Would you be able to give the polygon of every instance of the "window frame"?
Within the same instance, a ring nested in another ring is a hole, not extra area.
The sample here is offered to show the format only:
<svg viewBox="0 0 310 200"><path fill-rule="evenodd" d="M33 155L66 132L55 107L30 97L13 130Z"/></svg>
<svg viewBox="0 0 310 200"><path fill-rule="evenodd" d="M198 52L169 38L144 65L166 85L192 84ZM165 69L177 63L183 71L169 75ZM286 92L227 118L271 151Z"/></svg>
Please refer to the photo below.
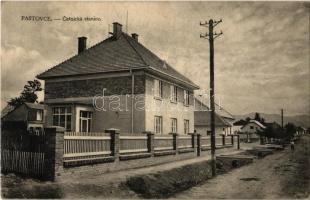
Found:
<svg viewBox="0 0 310 200"><path fill-rule="evenodd" d="M190 95L189 91L184 89L184 104L185 106L189 106L190 100Z"/></svg>
<svg viewBox="0 0 310 200"><path fill-rule="evenodd" d="M163 88L162 84L163 85L161 80L157 79L154 79L154 97L157 99L162 99L163 97Z"/></svg>
<svg viewBox="0 0 310 200"><path fill-rule="evenodd" d="M37 109L36 114L36 121L38 121L42 122L44 117L44 111L40 109ZM41 116L41 119L38 119L38 116ZM39 115L39 113L40 113L40 114Z"/></svg>
<svg viewBox="0 0 310 200"><path fill-rule="evenodd" d="M163 132L163 117L161 116L156 116L155 114L154 119L154 133L157 134L162 134ZM157 124L158 123L160 124Z"/></svg>
<svg viewBox="0 0 310 200"><path fill-rule="evenodd" d="M177 118L171 118L171 133L177 133L178 129L177 131L178 128L177 127Z"/></svg>
<svg viewBox="0 0 310 200"><path fill-rule="evenodd" d="M79 132L82 132L83 129L83 123L81 122L86 121L86 131L83 131L84 132L91 132L92 126L92 120L93 112L90 111L80 110L79 121ZM87 116L86 117L82 116L83 111L85 113L87 113Z"/></svg>
<svg viewBox="0 0 310 200"><path fill-rule="evenodd" d="M188 119L184 119L184 134L188 134L189 132L190 120Z"/></svg>
<svg viewBox="0 0 310 200"><path fill-rule="evenodd" d="M173 103L177 103L178 99L178 87L175 85L170 85L170 101Z"/></svg>
<svg viewBox="0 0 310 200"><path fill-rule="evenodd" d="M64 127L67 132L72 130L72 107L70 106L57 106L52 108L53 114L52 113L53 119L53 125L55 126L59 126L63 127L61 124L61 118L64 117ZM54 117L58 118L58 123L55 123L54 119L56 118ZM68 123L68 118L70 115L70 123ZM64 109L64 113L61 113L61 109ZM68 127L68 124L70 124L70 127ZM57 110L58 110L58 112L54 112ZM70 112L67 111L70 109Z"/></svg>

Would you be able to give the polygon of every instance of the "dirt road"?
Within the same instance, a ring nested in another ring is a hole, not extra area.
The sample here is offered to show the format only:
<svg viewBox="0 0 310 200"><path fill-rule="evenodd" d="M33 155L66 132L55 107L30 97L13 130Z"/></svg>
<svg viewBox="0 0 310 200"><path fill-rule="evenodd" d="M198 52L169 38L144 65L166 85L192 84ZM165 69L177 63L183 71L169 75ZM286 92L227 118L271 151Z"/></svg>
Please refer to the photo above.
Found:
<svg viewBox="0 0 310 200"><path fill-rule="evenodd" d="M309 164L310 154L310 136L305 136L298 141L295 147L295 151L292 153L288 147L283 151L279 152L256 161L252 164L232 171L228 173L209 180L200 185L199 185L188 190L177 194L172 198L183 199L235 199L265 199L288 198L309 198L310 188L309 180L310 176Z"/></svg>

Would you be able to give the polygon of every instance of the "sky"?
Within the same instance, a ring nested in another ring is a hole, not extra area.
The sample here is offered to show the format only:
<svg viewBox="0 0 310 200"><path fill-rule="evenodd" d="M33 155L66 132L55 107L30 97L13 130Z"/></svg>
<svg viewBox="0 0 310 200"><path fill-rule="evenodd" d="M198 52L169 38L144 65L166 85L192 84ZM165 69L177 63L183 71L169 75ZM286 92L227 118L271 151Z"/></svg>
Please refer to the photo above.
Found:
<svg viewBox="0 0 310 200"><path fill-rule="evenodd" d="M162 59L200 86L201 90L194 93L199 94L207 92L209 85L209 45L208 40L199 38L200 34L206 33L207 29L198 24L211 18L217 20L221 18L223 22L214 27L217 32L224 31L222 35L215 40L215 98L227 110L236 115L253 112L274 113L279 113L282 107L287 115L304 114L310 114L309 40L310 18L310 5L302 2L125 2L1 2L1 109L9 99L18 96L26 82L34 79L36 75L56 65L77 53L77 37L86 36L89 47L107 38L109 30L108 25L118 21L126 32L126 16L128 11L127 33L139 33L139 41ZM20 16L48 16L52 18L75 17L98 17L102 21L86 22L69 22L60 20L48 22L23 21ZM43 100L43 93L39 93L39 99Z"/></svg>

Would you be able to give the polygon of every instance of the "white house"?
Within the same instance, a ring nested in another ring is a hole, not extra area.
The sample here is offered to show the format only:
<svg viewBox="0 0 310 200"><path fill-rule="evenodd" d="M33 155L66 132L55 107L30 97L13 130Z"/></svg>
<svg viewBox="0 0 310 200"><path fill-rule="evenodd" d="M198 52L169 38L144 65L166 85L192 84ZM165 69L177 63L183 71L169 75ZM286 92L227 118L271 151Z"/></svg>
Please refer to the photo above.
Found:
<svg viewBox="0 0 310 200"><path fill-rule="evenodd" d="M242 139L247 139L248 143L249 142L253 139L259 139L258 131L262 131L267 128L261 123L255 120L250 120L249 122L242 127L241 126L240 132L241 130L240 137Z"/></svg>

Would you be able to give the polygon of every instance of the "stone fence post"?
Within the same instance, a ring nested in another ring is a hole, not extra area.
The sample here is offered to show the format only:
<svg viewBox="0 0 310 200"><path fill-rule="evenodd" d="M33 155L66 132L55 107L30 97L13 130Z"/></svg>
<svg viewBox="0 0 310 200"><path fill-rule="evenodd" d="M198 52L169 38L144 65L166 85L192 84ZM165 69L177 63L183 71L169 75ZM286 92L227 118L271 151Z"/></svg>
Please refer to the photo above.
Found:
<svg viewBox="0 0 310 200"><path fill-rule="evenodd" d="M178 154L178 134L176 133L172 133L173 137L173 149L175 150L175 154Z"/></svg>
<svg viewBox="0 0 310 200"><path fill-rule="evenodd" d="M231 143L233 147L234 145L234 135L231 135Z"/></svg>
<svg viewBox="0 0 310 200"><path fill-rule="evenodd" d="M65 129L62 127L55 126L51 126L44 129L45 134L45 138L44 167L44 179L54 181L57 177L63 170L63 166L64 144L64 135Z"/></svg>
<svg viewBox="0 0 310 200"><path fill-rule="evenodd" d="M147 144L148 152L152 155L150 156L154 156L154 151L155 153L154 148L155 147L154 140L154 133L153 133L150 131L146 131L142 132L142 133L147 135Z"/></svg>
<svg viewBox="0 0 310 200"><path fill-rule="evenodd" d="M197 134L197 156L200 156L201 152L201 135L199 134Z"/></svg>
<svg viewBox="0 0 310 200"><path fill-rule="evenodd" d="M192 143L192 149L193 147L195 154L197 151L197 138L196 140L197 134L195 132L193 133L189 133L190 136L191 134L192 139L191 137Z"/></svg>
<svg viewBox="0 0 310 200"><path fill-rule="evenodd" d="M113 128L105 130L106 133L110 133L111 137L111 141L110 145L111 151L111 155L114 156L115 161L119 161L120 144L119 133L119 129L116 129Z"/></svg>

